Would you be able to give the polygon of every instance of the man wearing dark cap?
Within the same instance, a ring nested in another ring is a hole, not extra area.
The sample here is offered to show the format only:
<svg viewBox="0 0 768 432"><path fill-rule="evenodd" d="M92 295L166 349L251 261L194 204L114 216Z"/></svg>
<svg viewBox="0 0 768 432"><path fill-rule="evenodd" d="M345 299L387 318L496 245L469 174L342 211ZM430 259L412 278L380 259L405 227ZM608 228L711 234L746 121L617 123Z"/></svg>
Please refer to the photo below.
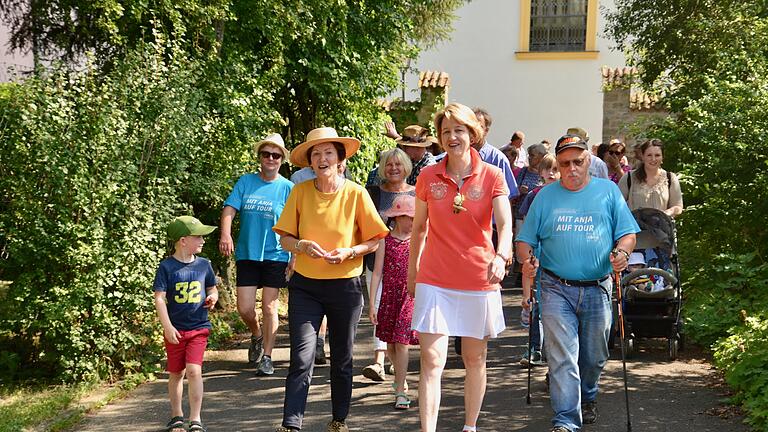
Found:
<svg viewBox="0 0 768 432"><path fill-rule="evenodd" d="M590 154L586 141L579 136L568 134L558 140L555 150L561 180L541 189L529 210L516 242L517 257L523 264L523 277L532 278L540 264L541 268L541 311L550 376L551 405L554 412L552 432L576 432L585 424L594 423L597 418L596 400L600 375L609 355L607 341L612 319L611 297L613 272L623 270L635 245L635 235L639 228L619 191L611 181L589 176ZM538 249L538 257L531 258L533 249Z"/></svg>
<svg viewBox="0 0 768 432"><path fill-rule="evenodd" d="M608 168L604 161L594 154L590 153L590 163L589 174L593 177L603 178L608 179ZM566 134L577 136L586 143L589 141L589 135L583 128L577 127L572 127L567 130Z"/></svg>

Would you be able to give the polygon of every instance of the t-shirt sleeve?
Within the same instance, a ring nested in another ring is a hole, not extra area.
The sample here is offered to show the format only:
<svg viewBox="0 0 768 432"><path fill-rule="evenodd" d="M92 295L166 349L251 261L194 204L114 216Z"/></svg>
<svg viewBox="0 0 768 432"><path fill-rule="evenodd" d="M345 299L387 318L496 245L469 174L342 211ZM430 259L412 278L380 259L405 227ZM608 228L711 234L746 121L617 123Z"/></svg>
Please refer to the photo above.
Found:
<svg viewBox="0 0 768 432"><path fill-rule="evenodd" d="M523 217L524 218L527 214L529 210L534 198L536 194L535 192L530 192L532 193L527 194L523 200L518 211L518 215Z"/></svg>
<svg viewBox="0 0 768 432"><path fill-rule="evenodd" d="M205 285L206 288L215 287L217 284L215 273L212 267L210 260L206 260L207 270L206 268Z"/></svg>
<svg viewBox="0 0 768 432"><path fill-rule="evenodd" d="M358 206L356 214L357 219L357 223L362 241L367 241L375 238L377 239L384 238L389 231L380 216L374 205L372 200L367 191L363 190L359 192Z"/></svg>
<svg viewBox="0 0 768 432"><path fill-rule="evenodd" d="M529 208L526 217L515 241L521 241L528 244L534 248L538 247L539 241L540 241L537 232L541 217L541 200L535 200Z"/></svg>
<svg viewBox="0 0 768 432"><path fill-rule="evenodd" d="M428 199L427 182L422 175L417 178L415 188L416 196L418 199L426 202Z"/></svg>
<svg viewBox="0 0 768 432"><path fill-rule="evenodd" d="M236 183L232 191L225 201L223 206L229 206L234 208L235 210L240 211L242 203L243 191L243 182L244 177L241 177Z"/></svg>
<svg viewBox="0 0 768 432"><path fill-rule="evenodd" d="M300 190L300 188L292 188L282 212L277 222L273 227L272 230L279 235L290 235L298 238L298 232L299 210L298 205Z"/></svg>
<svg viewBox="0 0 768 432"><path fill-rule="evenodd" d="M493 189L492 196L494 198L498 196L509 196L509 189L507 188L507 184L503 172L498 171L494 179Z"/></svg>
<svg viewBox="0 0 768 432"><path fill-rule="evenodd" d="M612 196L613 203L614 235L613 241L615 242L625 235L639 232L641 230L632 214L630 209L618 190L614 187L609 189Z"/></svg>
<svg viewBox="0 0 768 432"><path fill-rule="evenodd" d="M167 292L167 272L165 268L161 263L156 272L156 273L153 285L153 291L158 292Z"/></svg>
<svg viewBox="0 0 768 432"><path fill-rule="evenodd" d="M502 169L504 178L509 192L508 195L509 199L514 199L519 195L519 191L517 185L514 174L509 164L509 163L505 156L502 160Z"/></svg>

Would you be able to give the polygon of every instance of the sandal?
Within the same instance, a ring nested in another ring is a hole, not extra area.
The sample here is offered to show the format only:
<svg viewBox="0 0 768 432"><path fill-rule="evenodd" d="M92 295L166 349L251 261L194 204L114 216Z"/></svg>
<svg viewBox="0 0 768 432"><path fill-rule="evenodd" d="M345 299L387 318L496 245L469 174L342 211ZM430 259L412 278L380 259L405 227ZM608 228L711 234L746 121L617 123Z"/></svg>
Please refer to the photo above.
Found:
<svg viewBox="0 0 768 432"><path fill-rule="evenodd" d="M406 410L410 408L411 401L407 394L403 392L404 393L396 393L395 397L395 401L394 408L398 410Z"/></svg>
<svg viewBox="0 0 768 432"><path fill-rule="evenodd" d="M207 430L200 421L191 421L188 430L190 432L207 432Z"/></svg>
<svg viewBox="0 0 768 432"><path fill-rule="evenodd" d="M185 420L183 416L175 416L170 419L170 420L167 424L165 429L163 429L167 432L172 432L175 430L184 430L184 424Z"/></svg>
<svg viewBox="0 0 768 432"><path fill-rule="evenodd" d="M393 391L397 392L397 383L393 382L391 385ZM409 389L407 381L404 385L404 392L407 392Z"/></svg>

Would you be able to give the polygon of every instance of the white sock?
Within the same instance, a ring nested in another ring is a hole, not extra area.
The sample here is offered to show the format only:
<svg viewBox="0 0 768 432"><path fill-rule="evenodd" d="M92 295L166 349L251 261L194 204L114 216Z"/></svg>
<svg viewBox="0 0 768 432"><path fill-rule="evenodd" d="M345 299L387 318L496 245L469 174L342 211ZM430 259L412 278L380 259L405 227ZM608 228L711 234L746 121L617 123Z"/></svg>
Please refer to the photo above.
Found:
<svg viewBox="0 0 768 432"><path fill-rule="evenodd" d="M463 427L463 431L461 432L476 432L477 430L476 426L472 426L464 425Z"/></svg>

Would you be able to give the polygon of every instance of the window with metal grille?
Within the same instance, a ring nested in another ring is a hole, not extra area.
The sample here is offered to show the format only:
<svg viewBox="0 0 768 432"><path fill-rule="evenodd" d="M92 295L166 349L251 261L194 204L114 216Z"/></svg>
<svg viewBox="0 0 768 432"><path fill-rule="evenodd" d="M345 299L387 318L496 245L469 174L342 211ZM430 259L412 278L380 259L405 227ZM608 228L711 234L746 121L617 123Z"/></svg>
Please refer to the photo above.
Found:
<svg viewBox="0 0 768 432"><path fill-rule="evenodd" d="M588 0L531 0L531 15L529 51L542 52L584 51L586 42L587 14Z"/></svg>

